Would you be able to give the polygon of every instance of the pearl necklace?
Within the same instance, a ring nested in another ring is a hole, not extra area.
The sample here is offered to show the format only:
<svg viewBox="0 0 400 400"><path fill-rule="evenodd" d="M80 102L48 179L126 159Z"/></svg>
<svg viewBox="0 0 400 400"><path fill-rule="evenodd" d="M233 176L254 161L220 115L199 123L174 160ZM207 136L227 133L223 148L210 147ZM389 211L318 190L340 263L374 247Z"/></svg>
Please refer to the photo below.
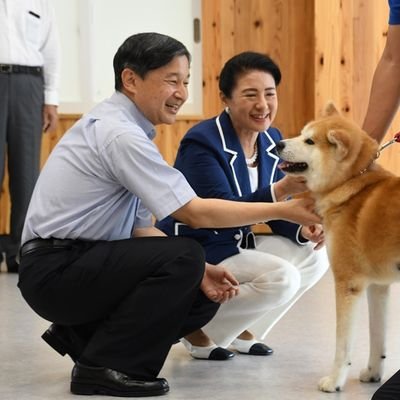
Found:
<svg viewBox="0 0 400 400"><path fill-rule="evenodd" d="M258 151L257 146L255 146L255 150L253 156L250 158L246 158L246 162L247 166L251 166L252 165L257 161L258 155Z"/></svg>

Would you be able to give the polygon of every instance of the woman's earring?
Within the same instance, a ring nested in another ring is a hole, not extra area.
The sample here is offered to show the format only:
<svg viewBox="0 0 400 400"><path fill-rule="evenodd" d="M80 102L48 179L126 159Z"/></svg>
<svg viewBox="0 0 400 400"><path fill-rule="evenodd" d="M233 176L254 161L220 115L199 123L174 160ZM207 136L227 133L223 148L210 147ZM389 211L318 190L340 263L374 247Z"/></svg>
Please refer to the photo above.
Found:
<svg viewBox="0 0 400 400"><path fill-rule="evenodd" d="M230 114L230 110L228 106L226 107L225 108L225 112L228 114Z"/></svg>

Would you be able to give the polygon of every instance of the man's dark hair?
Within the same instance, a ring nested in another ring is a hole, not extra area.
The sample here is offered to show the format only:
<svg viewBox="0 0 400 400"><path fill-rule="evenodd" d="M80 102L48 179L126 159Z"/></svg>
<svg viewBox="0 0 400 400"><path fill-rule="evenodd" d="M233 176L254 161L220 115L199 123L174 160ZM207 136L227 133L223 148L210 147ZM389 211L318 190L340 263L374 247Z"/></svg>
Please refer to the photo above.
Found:
<svg viewBox="0 0 400 400"><path fill-rule="evenodd" d="M219 90L229 99L236 84L237 80L242 74L253 70L257 70L270 73L274 79L276 85L277 87L281 80L281 73L277 64L268 56L264 54L255 52L248 51L246 52L242 52L228 60L225 64L220 74L219 83Z"/></svg>
<svg viewBox="0 0 400 400"><path fill-rule="evenodd" d="M159 68L168 64L175 56L186 56L190 64L191 58L190 53L182 43L175 39L166 35L152 32L134 34L127 38L117 51L114 57L113 62L115 78L115 89L119 91L122 89L121 73L126 68L130 68L143 79L149 71Z"/></svg>

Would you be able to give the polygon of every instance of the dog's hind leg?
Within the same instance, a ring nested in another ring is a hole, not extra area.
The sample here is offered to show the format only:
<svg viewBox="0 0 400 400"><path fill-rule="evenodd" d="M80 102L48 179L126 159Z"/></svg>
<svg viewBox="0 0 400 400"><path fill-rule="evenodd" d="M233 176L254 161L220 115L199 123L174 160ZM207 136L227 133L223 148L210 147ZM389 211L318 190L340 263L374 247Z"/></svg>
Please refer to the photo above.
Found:
<svg viewBox="0 0 400 400"><path fill-rule="evenodd" d="M363 369L360 374L360 380L363 382L380 382L383 372L384 361L386 352L385 345L385 340L387 317L387 308L389 289L389 285L380 285L372 284L367 289L369 312L370 349L369 359L367 368Z"/></svg>
<svg viewBox="0 0 400 400"><path fill-rule="evenodd" d="M344 280L346 281L336 281L336 352L334 364L332 371L330 375L322 378L319 383L319 390L326 392L330 392L341 391L346 381L349 368L351 364L350 356L354 333L354 328L359 300L365 288L363 284L358 284Z"/></svg>

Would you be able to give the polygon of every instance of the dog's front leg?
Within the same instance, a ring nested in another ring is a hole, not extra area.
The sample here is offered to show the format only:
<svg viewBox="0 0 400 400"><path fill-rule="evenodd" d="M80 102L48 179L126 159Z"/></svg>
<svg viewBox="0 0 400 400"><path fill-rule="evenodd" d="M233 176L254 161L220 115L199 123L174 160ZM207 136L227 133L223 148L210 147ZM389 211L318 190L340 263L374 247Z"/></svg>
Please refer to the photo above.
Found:
<svg viewBox="0 0 400 400"><path fill-rule="evenodd" d="M330 375L322 378L319 383L319 390L326 392L333 392L342 390L346 380L349 368L351 364L350 356L354 333L355 320L357 308L361 294L364 290L364 286L350 282L336 282L336 352L334 364L332 371Z"/></svg>
<svg viewBox="0 0 400 400"><path fill-rule="evenodd" d="M389 285L380 285L372 284L367 289L369 312L370 347L370 354L367 368L363 369L360 374L360 380L363 382L380 382L383 372L384 360L386 352L385 343L387 316L387 308L389 289Z"/></svg>

